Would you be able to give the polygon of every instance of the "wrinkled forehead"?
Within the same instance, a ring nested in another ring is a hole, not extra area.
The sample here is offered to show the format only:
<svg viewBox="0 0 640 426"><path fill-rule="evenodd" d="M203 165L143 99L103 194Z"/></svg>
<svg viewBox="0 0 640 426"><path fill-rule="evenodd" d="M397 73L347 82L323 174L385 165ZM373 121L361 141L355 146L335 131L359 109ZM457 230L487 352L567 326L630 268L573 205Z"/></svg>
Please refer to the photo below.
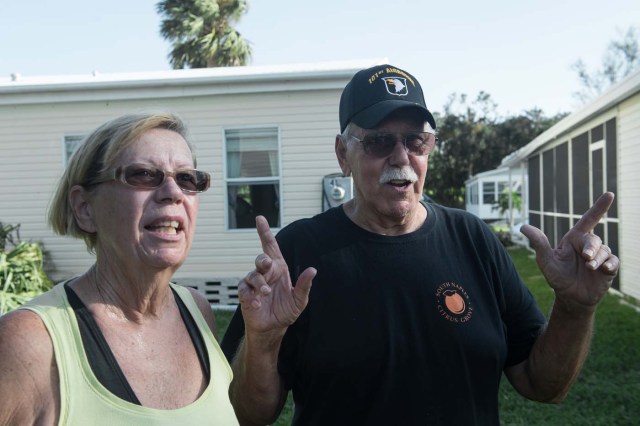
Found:
<svg viewBox="0 0 640 426"><path fill-rule="evenodd" d="M127 143L123 145L114 160L117 163L126 163L134 161L141 163L159 164L168 163L178 163L182 165L194 165L194 158L191 146L181 134L174 131L162 128L153 128L145 131L136 138L132 139Z"/></svg>
<svg viewBox="0 0 640 426"><path fill-rule="evenodd" d="M404 108L393 112L383 119L373 130L382 130L391 132L412 131L433 131L431 126L420 111L414 108Z"/></svg>

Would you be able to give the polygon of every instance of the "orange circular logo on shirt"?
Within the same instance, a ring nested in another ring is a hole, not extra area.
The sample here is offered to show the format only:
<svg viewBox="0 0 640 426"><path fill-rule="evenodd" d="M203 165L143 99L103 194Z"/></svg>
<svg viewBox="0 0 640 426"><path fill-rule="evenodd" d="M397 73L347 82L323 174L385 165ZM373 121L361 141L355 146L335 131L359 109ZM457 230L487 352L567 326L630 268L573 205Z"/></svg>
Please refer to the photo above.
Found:
<svg viewBox="0 0 640 426"><path fill-rule="evenodd" d="M445 305L449 311L455 314L460 314L464 312L466 306L463 297L458 294L456 290L447 290L444 292L445 300Z"/></svg>
<svg viewBox="0 0 640 426"><path fill-rule="evenodd" d="M444 319L451 322L462 324L471 320L473 312L473 308L470 302L470 297L466 290L461 285L454 282L444 282L436 290L437 308L439 315Z"/></svg>

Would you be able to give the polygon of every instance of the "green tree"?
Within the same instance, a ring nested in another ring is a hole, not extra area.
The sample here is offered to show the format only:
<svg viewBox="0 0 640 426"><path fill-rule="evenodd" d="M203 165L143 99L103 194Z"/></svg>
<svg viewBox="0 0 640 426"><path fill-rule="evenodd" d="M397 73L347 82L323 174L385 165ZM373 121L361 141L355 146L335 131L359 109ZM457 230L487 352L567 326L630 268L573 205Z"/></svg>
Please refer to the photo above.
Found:
<svg viewBox="0 0 640 426"><path fill-rule="evenodd" d="M247 10L248 6L246 0L162 0L156 4L156 9L162 18L160 33L164 38L172 43L172 48L168 56L170 63L174 69L190 68L200 68L247 65L251 57L251 45L232 27Z"/></svg>
<svg viewBox="0 0 640 426"><path fill-rule="evenodd" d="M554 116L547 117L542 110L538 108L534 108L523 112L519 115L507 117L495 123L496 140L493 145L491 154L487 158L486 170L491 170L499 166L502 160L505 156L527 144L540 134L556 123L567 115L567 113L560 113Z"/></svg>
<svg viewBox="0 0 640 426"><path fill-rule="evenodd" d="M574 96L583 103L586 103L599 95L612 85L629 75L640 67L640 48L639 43L640 33L640 29L635 27L629 27L624 34L620 32L619 39L611 41L608 46L602 59L601 69L593 71L589 71L582 59L578 59L571 67L577 74L582 87L579 91L574 92Z"/></svg>
<svg viewBox="0 0 640 426"><path fill-rule="evenodd" d="M439 141L436 149L431 155L429 168L425 185L426 193L437 202L448 206L460 208L464 207L464 181L481 170L476 169L483 161L482 157L494 138L493 115L495 111L495 105L488 94L482 92L469 104L466 95L452 94L444 108L444 114L437 116L438 135Z"/></svg>
<svg viewBox="0 0 640 426"><path fill-rule="evenodd" d="M452 207L463 208L465 199L465 181L473 175L497 168L505 156L525 145L566 115L562 114L547 118L540 109L532 109L519 115L505 118L497 118L495 112L496 106L488 94L482 92L470 103L465 95L451 95L442 115L437 115L439 140L436 150L432 153L425 187L426 194L439 203Z"/></svg>

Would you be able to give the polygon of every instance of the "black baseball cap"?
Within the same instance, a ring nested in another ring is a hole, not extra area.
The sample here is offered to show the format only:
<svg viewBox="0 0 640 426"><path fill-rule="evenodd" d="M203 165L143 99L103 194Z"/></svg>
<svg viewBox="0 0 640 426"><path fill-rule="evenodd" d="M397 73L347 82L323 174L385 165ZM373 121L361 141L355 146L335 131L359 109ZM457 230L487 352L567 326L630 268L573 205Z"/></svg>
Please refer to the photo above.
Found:
<svg viewBox="0 0 640 426"><path fill-rule="evenodd" d="M433 116L426 106L422 89L417 79L407 72L391 65L383 64L359 71L354 75L349 83L345 87L340 98L339 114L341 133L351 121L365 129L372 128L379 124L382 120L397 109L411 107L420 110L433 129L437 129Z"/></svg>

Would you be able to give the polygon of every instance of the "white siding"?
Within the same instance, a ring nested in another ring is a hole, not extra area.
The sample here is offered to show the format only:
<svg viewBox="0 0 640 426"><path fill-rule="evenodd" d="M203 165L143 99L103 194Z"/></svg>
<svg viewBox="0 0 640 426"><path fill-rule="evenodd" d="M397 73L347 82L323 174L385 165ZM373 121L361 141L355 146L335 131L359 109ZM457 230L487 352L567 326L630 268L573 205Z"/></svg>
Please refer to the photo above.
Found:
<svg viewBox="0 0 640 426"><path fill-rule="evenodd" d="M636 260L640 258L640 223L638 219L640 210L640 94L638 94L619 105L618 125L618 200L620 223L619 235L621 266L620 274L621 290L625 293L640 299L640 263Z"/></svg>
<svg viewBox="0 0 640 426"><path fill-rule="evenodd" d="M21 239L43 242L56 269L55 278L62 278L81 273L92 263L93 257L87 253L83 241L53 235L46 223L47 206L63 169L63 138L69 134L86 134L103 122L120 114L142 109L169 109L180 114L189 126L191 139L196 147L199 168L213 172L211 189L200 196L200 209L197 232L190 256L175 277L215 280L243 277L253 266L254 257L262 251L254 230L225 230L223 163L223 132L225 128L267 125L280 127L282 186L281 203L283 224L321 212L321 184L323 175L340 171L334 153L334 138L338 130L338 107L340 91L334 87L321 90L228 94L141 99L132 99L73 102L54 102L26 105L0 105L0 221L6 224L20 224Z"/></svg>

